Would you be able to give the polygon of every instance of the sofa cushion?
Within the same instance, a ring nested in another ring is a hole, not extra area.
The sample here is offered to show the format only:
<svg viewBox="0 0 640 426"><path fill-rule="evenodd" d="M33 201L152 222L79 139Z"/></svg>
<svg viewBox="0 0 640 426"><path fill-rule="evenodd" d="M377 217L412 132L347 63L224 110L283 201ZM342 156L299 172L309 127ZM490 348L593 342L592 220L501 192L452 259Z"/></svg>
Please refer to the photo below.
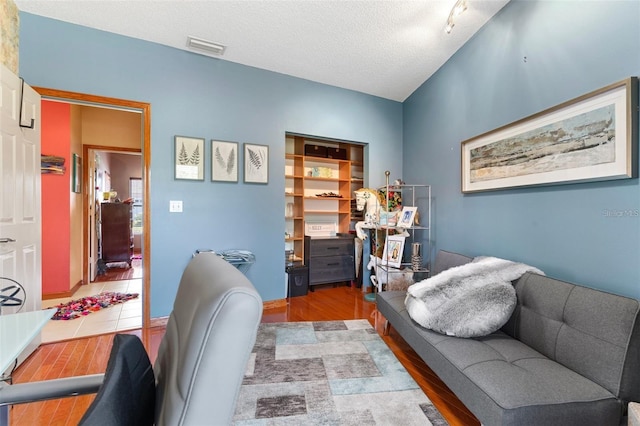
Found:
<svg viewBox="0 0 640 426"><path fill-rule="evenodd" d="M472 262L448 269L427 279L411 285L407 291L406 307L411 318L422 326L446 334L461 337L474 337L487 335L497 330L505 324L510 317L516 304L516 293L511 281L520 277L527 271L542 272L532 266L494 257L476 257Z"/></svg>
<svg viewBox="0 0 640 426"><path fill-rule="evenodd" d="M421 299L408 296L405 303L410 316L422 326L444 334L461 337L473 337L489 335L504 325L511 315L516 304L516 294L514 288L509 282L505 283L495 282L489 283L480 288L462 283L457 282L451 286L435 288Z"/></svg>

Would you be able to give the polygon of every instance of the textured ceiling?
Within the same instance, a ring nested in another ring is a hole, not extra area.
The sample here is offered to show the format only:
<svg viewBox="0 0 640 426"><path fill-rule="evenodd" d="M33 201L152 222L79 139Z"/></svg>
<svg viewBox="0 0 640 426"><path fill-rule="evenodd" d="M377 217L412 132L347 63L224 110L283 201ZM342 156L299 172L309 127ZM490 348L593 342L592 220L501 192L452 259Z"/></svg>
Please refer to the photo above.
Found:
<svg viewBox="0 0 640 426"><path fill-rule="evenodd" d="M221 59L402 102L441 66L497 12L510 0L468 0L468 10L459 16L451 34L443 32L446 21L455 0L404 1L400 0L323 1L305 0L220 1L116 0L15 0L19 10L30 13L187 50L187 35L224 44L227 48Z"/></svg>

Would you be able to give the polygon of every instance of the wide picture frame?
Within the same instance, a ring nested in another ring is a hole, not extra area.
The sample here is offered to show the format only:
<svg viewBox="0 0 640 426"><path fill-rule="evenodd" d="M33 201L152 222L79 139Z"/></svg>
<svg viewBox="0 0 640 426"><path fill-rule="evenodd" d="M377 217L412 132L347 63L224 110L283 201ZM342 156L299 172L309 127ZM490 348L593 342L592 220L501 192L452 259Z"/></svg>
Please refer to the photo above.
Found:
<svg viewBox="0 0 640 426"><path fill-rule="evenodd" d="M630 178L637 177L638 149L638 81L636 77L631 77L494 130L461 142L461 191L465 193L511 188Z"/></svg>
<svg viewBox="0 0 640 426"><path fill-rule="evenodd" d="M213 140L211 142L211 180L218 182L238 182L238 154L239 144L236 142L232 142Z"/></svg>
<svg viewBox="0 0 640 426"><path fill-rule="evenodd" d="M193 180L204 181L204 147L205 139L185 136L175 136L174 140L175 142L175 173L174 177L178 180Z"/></svg>
<svg viewBox="0 0 640 426"><path fill-rule="evenodd" d="M263 145L244 143L244 182L247 183L268 184L269 162L269 149L268 145Z"/></svg>

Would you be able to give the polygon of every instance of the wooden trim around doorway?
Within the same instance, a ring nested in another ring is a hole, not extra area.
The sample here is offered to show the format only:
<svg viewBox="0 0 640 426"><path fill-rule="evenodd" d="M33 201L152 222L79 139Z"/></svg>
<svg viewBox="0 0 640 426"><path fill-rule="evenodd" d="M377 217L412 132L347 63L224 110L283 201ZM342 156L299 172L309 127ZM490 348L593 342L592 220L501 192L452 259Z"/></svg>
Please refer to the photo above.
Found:
<svg viewBox="0 0 640 426"><path fill-rule="evenodd" d="M99 106L142 112L143 139L142 148L143 164L142 168L143 186L143 227L142 256L143 276L142 280L143 288L142 296L143 310L143 329L150 325L150 259L151 255L150 240L151 229L150 216L150 173L151 151L151 104L142 102L87 94L39 87L33 87L43 98L93 106ZM88 188L89 181L86 177L88 170L88 162L83 160L83 205L88 206L87 198L89 193ZM83 259L88 251L89 247L87 232L83 233ZM86 232L88 228L88 210L83 207L83 225ZM83 280L89 282L88 277L89 273L86 262L83 260ZM115 151L114 147L108 148ZM85 149L83 144L83 154Z"/></svg>

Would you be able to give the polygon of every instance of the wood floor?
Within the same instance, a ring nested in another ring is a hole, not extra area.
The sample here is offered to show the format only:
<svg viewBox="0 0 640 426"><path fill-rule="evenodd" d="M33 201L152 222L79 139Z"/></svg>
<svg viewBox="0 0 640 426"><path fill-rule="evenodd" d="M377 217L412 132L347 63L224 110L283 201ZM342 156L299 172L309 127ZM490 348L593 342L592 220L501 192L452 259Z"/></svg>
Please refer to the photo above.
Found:
<svg viewBox="0 0 640 426"><path fill-rule="evenodd" d="M13 374L14 382L19 383L103 372L106 366L113 334L99 336L43 345ZM311 321L321 321L351 319L368 319L381 335L384 320L375 309L375 304L363 300L363 293L358 289L343 286L335 288L330 286L318 288L306 296L290 298L286 307L264 310L262 322ZM479 422L425 364L397 333L392 329L388 336L382 336L383 339L449 423L451 425L479 425ZM76 425L94 396L90 395L12 406L10 413L10 424L35 426L46 425ZM156 356L159 344L164 333L164 327L129 332L142 338L153 362Z"/></svg>
<svg viewBox="0 0 640 426"><path fill-rule="evenodd" d="M97 275L94 282L98 282L119 281L131 279L142 278L143 269L142 268L141 258L134 258L131 263L131 267L127 266L125 262L112 264L106 269L105 274Z"/></svg>

